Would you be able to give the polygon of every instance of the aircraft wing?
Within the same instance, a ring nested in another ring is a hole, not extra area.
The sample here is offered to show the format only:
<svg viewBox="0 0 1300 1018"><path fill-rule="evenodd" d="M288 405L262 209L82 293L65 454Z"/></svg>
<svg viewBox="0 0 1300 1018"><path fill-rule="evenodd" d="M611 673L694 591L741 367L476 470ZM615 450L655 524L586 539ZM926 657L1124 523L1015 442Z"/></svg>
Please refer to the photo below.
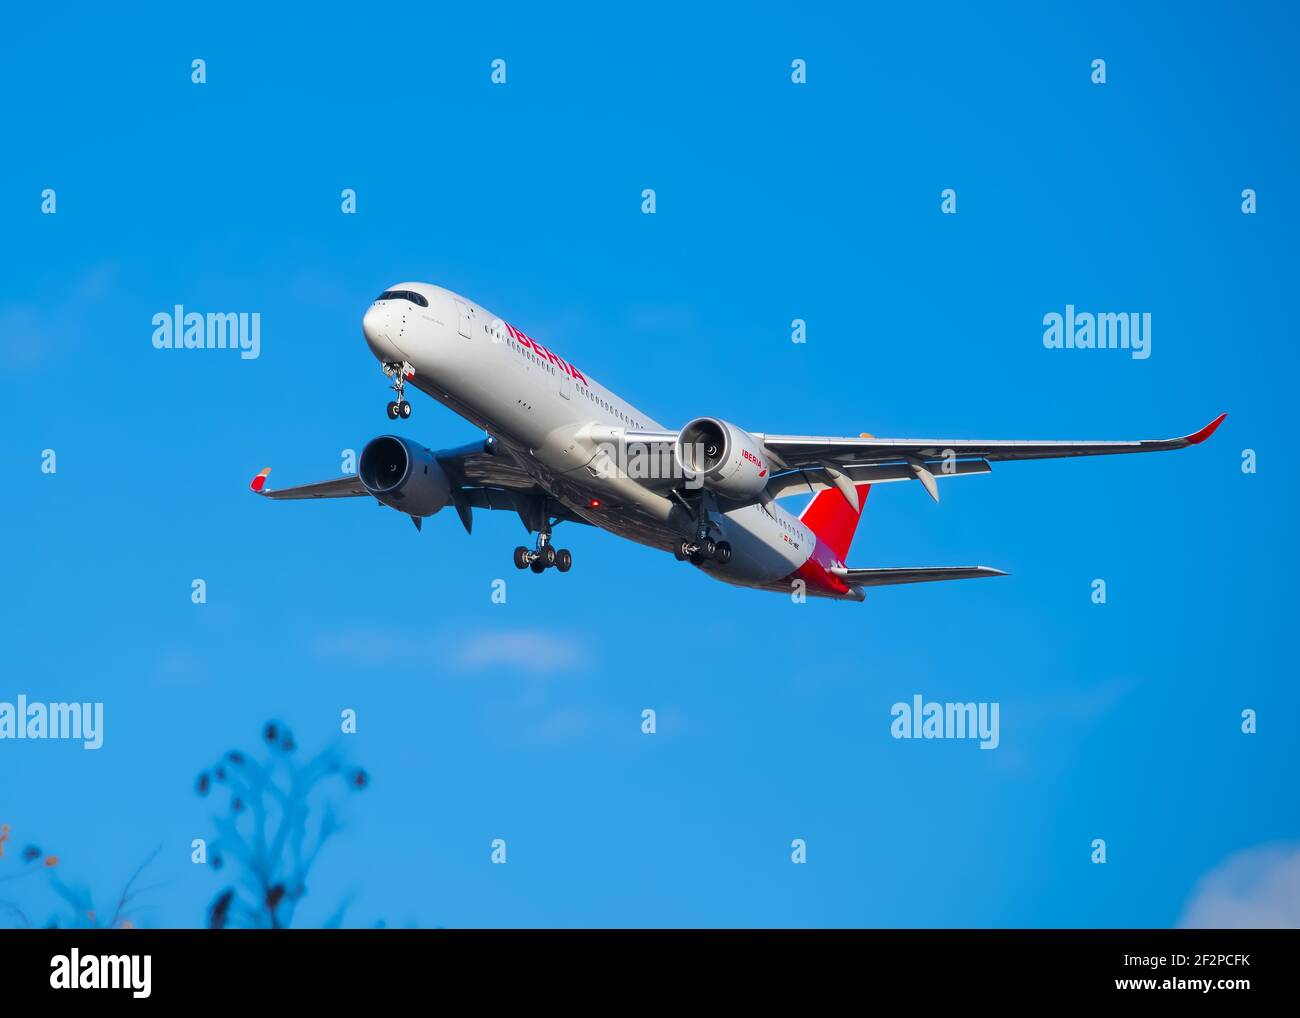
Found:
<svg viewBox="0 0 1300 1018"><path fill-rule="evenodd" d="M502 488L521 491L539 490L535 479L524 470L510 453L504 450L494 453L486 451L483 441L478 441L453 450L439 451L435 455L453 483L469 488L482 487Z"/></svg>
<svg viewBox="0 0 1300 1018"><path fill-rule="evenodd" d="M457 449L436 453L438 460L455 486L452 493L453 502L467 531L471 529L470 508L516 511L527 529L535 529L541 516L548 515L560 520L584 524L590 522L572 513L551 497L508 451L488 452L483 442L475 442Z"/></svg>
<svg viewBox="0 0 1300 1018"><path fill-rule="evenodd" d="M772 461L773 472L767 488L756 501L814 492L834 484L849 492L854 484L919 479L933 499L939 500L937 480L990 472L990 462L1177 450L1201 443L1210 437L1226 417L1223 413L1200 430L1178 438L1129 441L1049 441L880 438L864 434L858 437L805 436L754 434ZM670 449L677 432L627 432L626 442Z"/></svg>
<svg viewBox="0 0 1300 1018"><path fill-rule="evenodd" d="M507 451L489 452L480 441L455 449L434 453L452 485L451 502L468 532L472 526L472 509L510 510L519 513L525 524L540 512L547 512L556 518L584 524L588 522L551 500L547 494ZM370 495L356 475L346 475L330 480L281 489L269 489L265 485L272 468L266 467L254 477L250 489L264 497L283 500L357 497Z"/></svg>
<svg viewBox="0 0 1300 1018"><path fill-rule="evenodd" d="M530 491L536 488L536 482L508 455L486 453L481 441L457 449L444 451L435 454L455 487L466 489L467 496L475 489L504 489ZM302 499L355 497L369 494L355 474L345 475L334 479L281 489L270 489L265 486L272 469L268 466L255 476L250 486L255 493L271 499ZM472 503L487 508L493 508L488 498ZM513 504L501 507L514 508Z"/></svg>
<svg viewBox="0 0 1300 1018"><path fill-rule="evenodd" d="M272 468L266 467L255 476L250 486L255 493L273 499L290 499L334 498L363 496L369 494L355 475L347 475L331 480L280 489L269 489L264 486Z"/></svg>
<svg viewBox="0 0 1300 1018"><path fill-rule="evenodd" d="M1021 460L1175 450L1202 443L1216 430L1227 415L1222 414L1198 431L1178 438L1130 441L1046 441L923 439L890 439L864 435L858 438L772 435L760 436L763 444L770 454L790 468L815 465L829 461L837 465L870 464L973 458L989 461Z"/></svg>
<svg viewBox="0 0 1300 1018"><path fill-rule="evenodd" d="M1005 576L1006 572L983 566L964 567L875 568L834 568L830 571L851 586L866 587L986 577Z"/></svg>

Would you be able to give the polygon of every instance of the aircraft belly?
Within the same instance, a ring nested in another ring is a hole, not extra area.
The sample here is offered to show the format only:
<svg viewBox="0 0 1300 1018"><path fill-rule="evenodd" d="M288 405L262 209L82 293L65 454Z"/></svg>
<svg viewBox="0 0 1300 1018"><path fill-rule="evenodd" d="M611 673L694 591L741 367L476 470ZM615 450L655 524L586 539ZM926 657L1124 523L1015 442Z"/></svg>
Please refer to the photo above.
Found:
<svg viewBox="0 0 1300 1018"><path fill-rule="evenodd" d="M720 525L725 539L732 545L733 553L731 562L719 572L719 578L738 582L764 584L778 581L796 571L808 557L782 539L783 531L762 506L754 505L720 514Z"/></svg>
<svg viewBox="0 0 1300 1018"><path fill-rule="evenodd" d="M651 516L637 511L622 511L618 513L603 513L591 510L585 500L572 500L561 498L566 507L593 525L617 536L663 551L670 551L678 538L676 530L658 521Z"/></svg>

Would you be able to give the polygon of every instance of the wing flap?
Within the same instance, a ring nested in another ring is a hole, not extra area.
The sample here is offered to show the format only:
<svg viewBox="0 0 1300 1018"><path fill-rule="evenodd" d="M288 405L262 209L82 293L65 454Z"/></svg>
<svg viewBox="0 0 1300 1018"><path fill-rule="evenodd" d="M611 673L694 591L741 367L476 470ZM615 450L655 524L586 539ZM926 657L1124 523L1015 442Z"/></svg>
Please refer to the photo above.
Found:
<svg viewBox="0 0 1300 1018"><path fill-rule="evenodd" d="M822 468L814 466L775 474L767 488L767 494L774 498L805 494L813 494L832 485ZM843 467L843 471L853 482L874 484L913 480L916 475L911 463L891 464L851 464ZM984 474L991 472L991 466L983 458L946 463L937 459L927 464L938 481L948 477Z"/></svg>

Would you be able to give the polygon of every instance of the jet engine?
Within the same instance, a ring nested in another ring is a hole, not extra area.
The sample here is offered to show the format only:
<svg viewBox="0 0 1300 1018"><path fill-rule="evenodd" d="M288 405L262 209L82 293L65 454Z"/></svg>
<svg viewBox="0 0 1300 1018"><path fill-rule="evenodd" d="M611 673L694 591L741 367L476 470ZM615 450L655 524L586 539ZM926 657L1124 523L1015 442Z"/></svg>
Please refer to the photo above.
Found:
<svg viewBox="0 0 1300 1018"><path fill-rule="evenodd" d="M770 478L768 460L760 441L740 428L719 419L702 417L691 421L682 429L674 446L676 458L687 479L687 484L699 484L724 497L734 499L747 499L758 495L766 486Z"/></svg>
<svg viewBox="0 0 1300 1018"><path fill-rule="evenodd" d="M383 504L415 517L431 516L450 503L451 483L431 451L403 438L388 435L374 438L362 450L358 466L358 476L365 489Z"/></svg>

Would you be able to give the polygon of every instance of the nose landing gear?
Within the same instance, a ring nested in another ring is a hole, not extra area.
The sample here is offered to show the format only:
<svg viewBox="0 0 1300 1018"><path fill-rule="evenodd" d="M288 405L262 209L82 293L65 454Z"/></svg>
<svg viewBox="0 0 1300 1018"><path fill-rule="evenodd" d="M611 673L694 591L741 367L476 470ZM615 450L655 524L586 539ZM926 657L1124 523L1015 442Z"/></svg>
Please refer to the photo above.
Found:
<svg viewBox="0 0 1300 1018"><path fill-rule="evenodd" d="M531 551L522 545L514 550L514 564L521 570L527 568L538 574L553 566L560 572L567 572L572 568L573 554L567 549L556 549L550 542L550 532L548 528L538 534L536 550Z"/></svg>
<svg viewBox="0 0 1300 1018"><path fill-rule="evenodd" d="M395 379L391 387L396 393L397 399L387 404L387 415L390 420L394 420L398 418L407 419L411 416L412 410L411 404L403 398L406 379L414 377L414 368L408 361L400 364L390 362L383 364L382 368L386 376Z"/></svg>

